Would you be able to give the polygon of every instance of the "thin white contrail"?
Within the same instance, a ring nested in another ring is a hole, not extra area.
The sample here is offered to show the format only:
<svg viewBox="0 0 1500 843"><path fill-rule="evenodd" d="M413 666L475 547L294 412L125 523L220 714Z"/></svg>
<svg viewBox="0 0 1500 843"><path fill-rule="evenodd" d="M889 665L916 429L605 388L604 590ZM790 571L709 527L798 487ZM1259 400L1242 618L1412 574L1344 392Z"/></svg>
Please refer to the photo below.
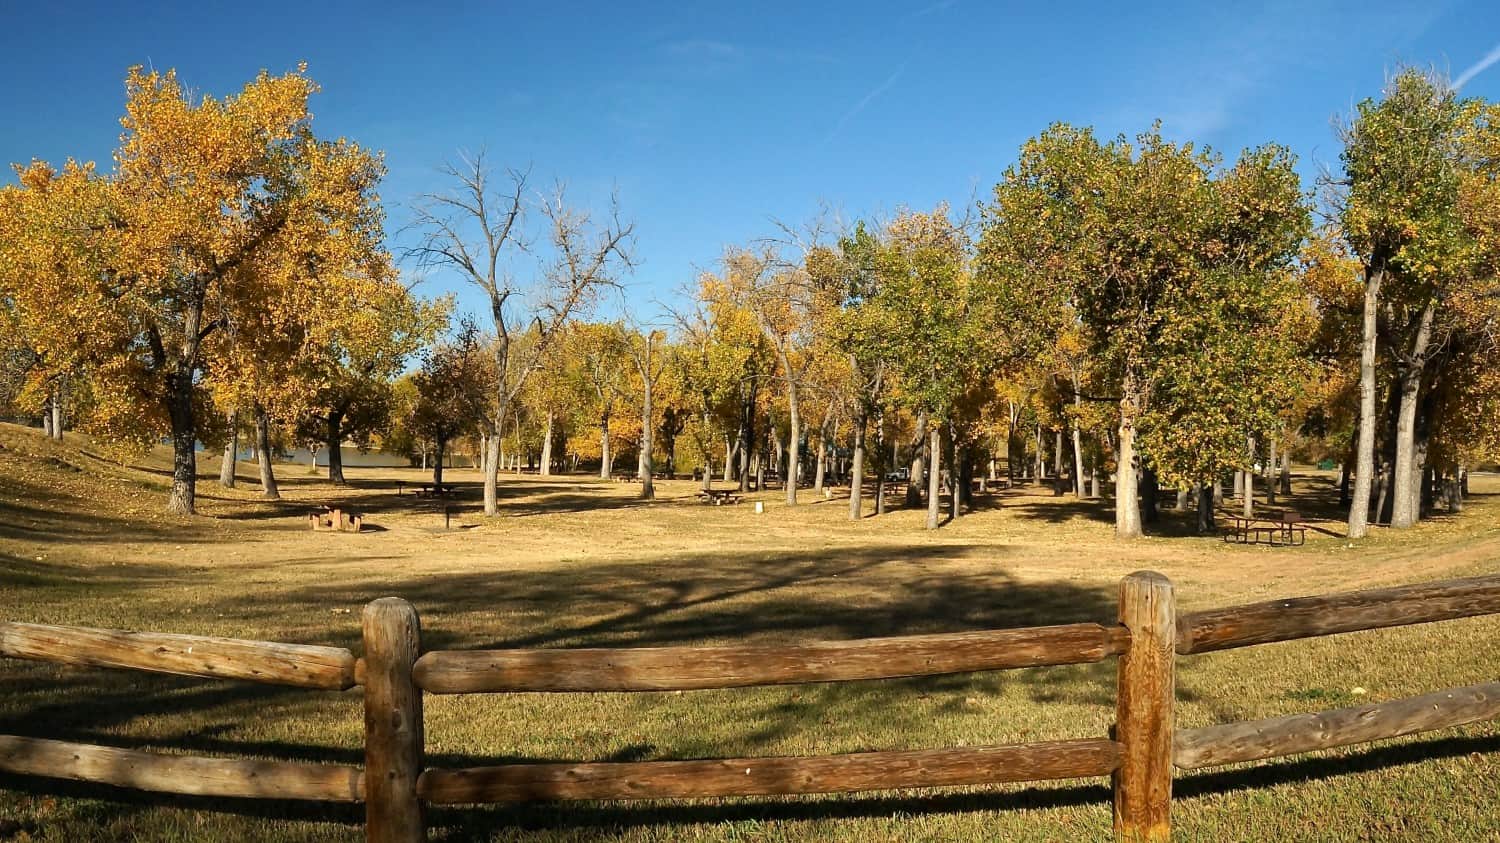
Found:
<svg viewBox="0 0 1500 843"><path fill-rule="evenodd" d="M1497 45L1481 59L1458 76L1452 84L1452 90L1457 91L1476 76L1500 61L1500 45Z"/></svg>
<svg viewBox="0 0 1500 843"><path fill-rule="evenodd" d="M857 103L842 116L824 141L826 143L834 139L849 121L860 113L899 79L909 62L902 62L886 80L869 92Z"/></svg>

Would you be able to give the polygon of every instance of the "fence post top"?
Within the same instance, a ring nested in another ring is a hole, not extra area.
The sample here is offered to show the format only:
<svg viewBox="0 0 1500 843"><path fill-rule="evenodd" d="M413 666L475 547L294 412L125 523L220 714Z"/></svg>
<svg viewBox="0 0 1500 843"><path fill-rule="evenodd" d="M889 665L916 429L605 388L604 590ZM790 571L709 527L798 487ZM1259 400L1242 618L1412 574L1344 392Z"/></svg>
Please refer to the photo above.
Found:
<svg viewBox="0 0 1500 843"><path fill-rule="evenodd" d="M376 599L366 604L361 615L366 618L378 615L399 614L416 614L415 607L405 599L391 596Z"/></svg>
<svg viewBox="0 0 1500 843"><path fill-rule="evenodd" d="M1171 580L1159 572L1148 570L1139 570L1126 575L1122 581L1136 583L1158 587L1164 586L1170 588L1172 584Z"/></svg>

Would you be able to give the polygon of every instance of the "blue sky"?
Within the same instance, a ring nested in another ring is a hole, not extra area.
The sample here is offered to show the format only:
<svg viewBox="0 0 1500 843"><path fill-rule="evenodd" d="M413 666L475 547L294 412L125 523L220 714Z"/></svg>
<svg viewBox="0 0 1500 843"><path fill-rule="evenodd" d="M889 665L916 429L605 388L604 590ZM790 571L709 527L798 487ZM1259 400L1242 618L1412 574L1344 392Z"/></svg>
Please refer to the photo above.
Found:
<svg viewBox="0 0 1500 843"><path fill-rule="evenodd" d="M732 244L772 234L771 218L800 221L826 201L848 218L984 197L1026 139L1058 120L1094 126L1103 135L1138 132L1160 118L1168 135L1211 145L1229 154L1273 139L1294 149L1309 187L1320 166L1336 166L1339 148L1330 120L1379 90L1387 71L1403 63L1437 66L1455 77L1500 55L1500 2L1017 3L947 0L907 3L400 3L101 4L0 1L6 25L0 31L0 160L80 158L107 164L119 131L125 67L139 63L176 68L185 82L204 93L230 94L262 68L284 72L303 59L324 90L312 104L319 133L347 136L386 152L390 175L384 187L394 247L411 197L442 186L435 168L462 150L483 147L496 164L531 168L539 183L562 178L576 201L601 208L613 188L637 228L635 288L663 299ZM1464 93L1500 98L1500 63L1474 74ZM453 280L435 275L424 289L438 291Z"/></svg>

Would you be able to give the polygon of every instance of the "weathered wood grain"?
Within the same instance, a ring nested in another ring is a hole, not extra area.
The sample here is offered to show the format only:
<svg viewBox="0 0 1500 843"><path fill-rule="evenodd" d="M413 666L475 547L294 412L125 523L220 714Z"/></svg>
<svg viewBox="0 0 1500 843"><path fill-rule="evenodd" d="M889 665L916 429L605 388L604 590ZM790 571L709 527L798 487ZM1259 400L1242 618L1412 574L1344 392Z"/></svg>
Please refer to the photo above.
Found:
<svg viewBox="0 0 1500 843"><path fill-rule="evenodd" d="M441 694L511 691L662 691L892 678L1038 666L1096 662L1122 650L1122 636L1098 624L1086 624L784 645L548 650L433 651L425 654L416 662L415 679L425 691Z"/></svg>
<svg viewBox="0 0 1500 843"><path fill-rule="evenodd" d="M1120 584L1119 620L1131 633L1130 647L1119 659L1115 737L1121 745L1120 765L1114 774L1114 825L1117 838L1123 841L1170 841L1170 820L1175 687L1175 607L1172 583L1159 573L1143 571L1126 576Z"/></svg>
<svg viewBox="0 0 1500 843"><path fill-rule="evenodd" d="M1289 755L1396 737L1500 718L1500 681L1357 707L1181 730L1175 738L1174 764L1181 769L1192 769Z"/></svg>
<svg viewBox="0 0 1500 843"><path fill-rule="evenodd" d="M333 647L276 643L201 636L0 622L0 656L47 661L64 664L131 669L201 677L238 679L308 688L345 689L355 685L355 657L349 650Z"/></svg>
<svg viewBox="0 0 1500 843"><path fill-rule="evenodd" d="M199 796L356 802L363 798L362 772L356 766L173 755L26 737L0 736L0 772L91 782L139 790Z"/></svg>
<svg viewBox="0 0 1500 843"><path fill-rule="evenodd" d="M424 737L422 697L411 676L420 648L420 623L416 610L405 600L387 597L368 603L362 615L364 677L366 784L366 839L374 843L417 843L425 838L424 820L416 791L417 777L421 771Z"/></svg>
<svg viewBox="0 0 1500 843"><path fill-rule="evenodd" d="M1500 613L1500 575L1496 575L1320 596L1283 599L1183 614L1178 620L1177 651L1182 654L1200 653L1294 639Z"/></svg>
<svg viewBox="0 0 1500 843"><path fill-rule="evenodd" d="M1112 740L1091 739L973 748L859 753L817 757L785 757L620 763L522 764L463 769L431 769L424 772L417 787L423 800L437 804L456 804L594 799L652 799L780 795L973 785L1109 775L1117 763L1119 748Z"/></svg>

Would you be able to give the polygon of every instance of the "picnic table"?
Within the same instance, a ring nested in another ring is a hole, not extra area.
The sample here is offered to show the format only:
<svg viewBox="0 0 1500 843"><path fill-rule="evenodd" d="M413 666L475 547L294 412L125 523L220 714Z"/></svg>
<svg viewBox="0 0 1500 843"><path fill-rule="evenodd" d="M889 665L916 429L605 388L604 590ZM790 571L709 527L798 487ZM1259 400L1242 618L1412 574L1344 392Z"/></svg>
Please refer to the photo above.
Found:
<svg viewBox="0 0 1500 843"><path fill-rule="evenodd" d="M413 495L420 497L439 497L452 494L455 491L456 485L444 483L443 484L425 483L419 484Z"/></svg>
<svg viewBox="0 0 1500 843"><path fill-rule="evenodd" d="M330 531L359 533L362 529L363 515L338 508L325 506L309 514L310 527L315 531L325 532Z"/></svg>
<svg viewBox="0 0 1500 843"><path fill-rule="evenodd" d="M1306 526L1299 514L1293 511L1286 511L1274 516L1256 516L1230 515L1230 524L1223 533L1224 541L1251 544L1259 543L1263 538L1267 544L1275 545L1281 544L1299 546L1305 543Z"/></svg>
<svg viewBox="0 0 1500 843"><path fill-rule="evenodd" d="M711 489L707 490L700 490L697 495L704 503L715 505L734 504L741 502L742 496L738 490L732 489Z"/></svg>

